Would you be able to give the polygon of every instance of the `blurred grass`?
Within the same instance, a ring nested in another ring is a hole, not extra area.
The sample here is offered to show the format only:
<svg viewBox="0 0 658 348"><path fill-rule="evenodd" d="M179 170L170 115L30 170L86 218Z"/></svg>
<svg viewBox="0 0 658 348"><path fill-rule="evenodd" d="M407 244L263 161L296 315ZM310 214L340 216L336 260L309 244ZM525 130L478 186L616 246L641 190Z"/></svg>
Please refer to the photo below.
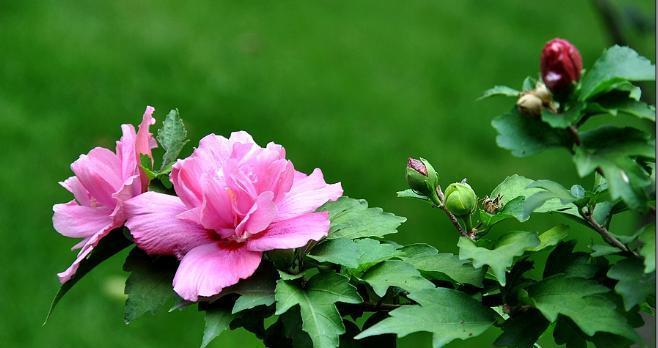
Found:
<svg viewBox="0 0 658 348"><path fill-rule="evenodd" d="M142 319L126 327L122 322L121 290L115 284L122 275L120 257L108 262L83 281L64 299L47 326L40 327L49 303L58 286L54 273L65 269L75 256L67 251L74 243L54 232L50 221L52 204L71 199L56 183L70 175L68 164L94 146L113 146L121 123L137 123L146 103L155 106L160 120L169 108L179 107L194 142L207 133L227 134L235 130L246 129L262 144L272 140L284 145L299 171L322 167L329 182L342 181L346 193L409 219L395 239L401 243L428 242L443 250L455 251L456 235L444 218L419 203L395 199L395 191L404 187L403 169L407 155L422 155L435 163L444 184L465 177L483 195L509 174L517 173L534 178L543 177L570 184L580 180L563 152L550 152L528 159L517 159L495 146L495 134L489 123L492 116L507 110L510 100L474 102L483 90L499 83L517 87L525 76L538 70L538 55L545 41L557 36L569 39L580 48L587 68L609 43L589 1L385 1L247 2L209 1L181 3L173 1L0 1L0 146L5 164L0 172L0 263L0 341L4 347L195 347L200 341L203 318L192 310ZM260 346L246 331L222 335L213 346ZM655 62L653 37L634 36L636 46ZM493 328L487 337L456 343L451 346L486 347L496 334ZM403 339L400 347L428 346L428 336L416 335ZM641 2L644 12L654 14L655 4ZM596 240L589 232L577 230L581 240ZM542 217L537 228L548 226L551 220Z"/></svg>

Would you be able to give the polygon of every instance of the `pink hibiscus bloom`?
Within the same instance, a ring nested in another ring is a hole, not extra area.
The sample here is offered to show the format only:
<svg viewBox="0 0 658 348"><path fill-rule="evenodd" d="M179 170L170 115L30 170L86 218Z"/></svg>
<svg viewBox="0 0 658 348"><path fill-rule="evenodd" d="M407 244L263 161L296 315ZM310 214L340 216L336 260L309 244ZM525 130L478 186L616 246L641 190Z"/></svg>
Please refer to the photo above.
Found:
<svg viewBox="0 0 658 348"><path fill-rule="evenodd" d="M157 146L156 142L149 130L150 125L156 123L152 116L154 109L148 105L137 133L133 126L125 124L121 126L123 135L116 145L116 153L98 146L72 163L71 168L75 175L60 183L65 188L73 194L75 199L67 203L53 205L53 224L56 231L67 237L83 239L72 248L80 249L77 258L67 270L58 274L59 280L63 284L72 278L81 263L91 252L101 239L114 229L122 226L125 222L124 201L147 191L148 179L139 166L139 154L145 154L152 158L151 149Z"/></svg>
<svg viewBox="0 0 658 348"><path fill-rule="evenodd" d="M264 149L257 145L247 132L236 132L228 139L215 135L206 136L191 156L175 163L170 177L178 197L154 192L147 192L126 202L128 219L126 223L139 247L153 255L176 255L181 261L173 281L174 290L184 299L194 301L220 293L222 289L252 275L260 264L263 251L302 247L312 240L318 240L327 235L330 225L327 212L314 212L325 202L339 198L343 194L340 183L329 185L324 180L321 170L317 169L309 175L296 171L290 161L286 160L284 147L270 142Z"/></svg>

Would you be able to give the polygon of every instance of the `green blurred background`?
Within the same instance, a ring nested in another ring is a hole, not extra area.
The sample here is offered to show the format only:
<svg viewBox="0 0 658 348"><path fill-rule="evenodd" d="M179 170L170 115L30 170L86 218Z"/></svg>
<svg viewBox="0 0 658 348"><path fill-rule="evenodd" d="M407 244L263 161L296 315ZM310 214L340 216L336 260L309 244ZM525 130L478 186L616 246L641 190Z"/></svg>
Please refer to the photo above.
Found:
<svg viewBox="0 0 658 348"><path fill-rule="evenodd" d="M51 205L71 198L57 183L70 175L69 164L93 146L113 147L122 123L137 123L147 103L154 106L160 121L170 108L178 107L186 122L194 145L206 133L226 134L235 130L248 130L261 145L272 140L284 145L299 171L321 167L329 182L341 181L346 193L409 219L394 239L401 243L428 242L445 251L454 251L457 236L443 216L419 203L395 198L395 191L404 188L403 168L408 155L421 155L433 161L445 184L466 177L482 196L509 174L549 178L571 185L580 179L562 151L551 152L521 160L496 147L490 119L508 108L511 100L474 101L482 91L496 84L519 86L524 77L538 71L538 55L544 43L555 36L567 38L579 47L587 68L612 40L592 1L320 1L189 1L81 1L0 1L0 147L4 159L0 177L0 346L9 347L197 347L200 341L204 318L192 309L140 319L128 327L122 323L121 257L102 265L68 294L46 327L41 327L49 302L59 286L54 273L64 270L74 258L73 241L56 234L51 225ZM627 42L654 62L655 3L648 1L613 1ZM246 331L224 333L212 347L257 347L262 345ZM494 328L481 338L453 343L452 347L487 347L497 333ZM400 347L429 346L429 337L419 334L401 340ZM576 229L573 236L585 242L597 239L589 232ZM548 225L551 219L541 217L537 229ZM645 15L646 33L637 25Z"/></svg>

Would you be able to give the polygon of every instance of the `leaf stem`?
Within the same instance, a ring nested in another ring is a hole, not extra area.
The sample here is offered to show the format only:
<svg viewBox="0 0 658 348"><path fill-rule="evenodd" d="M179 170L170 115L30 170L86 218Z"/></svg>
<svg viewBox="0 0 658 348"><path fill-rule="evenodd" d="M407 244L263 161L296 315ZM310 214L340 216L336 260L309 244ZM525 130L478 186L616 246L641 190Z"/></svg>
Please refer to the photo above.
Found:
<svg viewBox="0 0 658 348"><path fill-rule="evenodd" d="M594 219L590 210L583 208L579 210L580 214L585 220L596 232L600 234L605 241L610 245L619 249L626 253L629 253L636 257L640 256L636 252L630 249L623 243L619 240L605 227L601 225Z"/></svg>

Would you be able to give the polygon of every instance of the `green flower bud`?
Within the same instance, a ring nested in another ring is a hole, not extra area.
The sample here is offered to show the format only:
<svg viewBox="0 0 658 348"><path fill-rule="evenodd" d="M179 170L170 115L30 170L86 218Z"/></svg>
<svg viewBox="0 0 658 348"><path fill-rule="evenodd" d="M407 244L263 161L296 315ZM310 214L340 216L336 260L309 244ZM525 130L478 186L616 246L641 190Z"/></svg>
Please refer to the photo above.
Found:
<svg viewBox="0 0 658 348"><path fill-rule="evenodd" d="M450 184L445 191L445 202L446 208L456 216L465 216L473 212L477 206L477 197L474 191L467 183L460 183L462 182Z"/></svg>
<svg viewBox="0 0 658 348"><path fill-rule="evenodd" d="M436 188L438 184L438 174L429 162L423 158L417 159L409 157L406 169L406 179L410 188L416 192L431 198L436 195Z"/></svg>

